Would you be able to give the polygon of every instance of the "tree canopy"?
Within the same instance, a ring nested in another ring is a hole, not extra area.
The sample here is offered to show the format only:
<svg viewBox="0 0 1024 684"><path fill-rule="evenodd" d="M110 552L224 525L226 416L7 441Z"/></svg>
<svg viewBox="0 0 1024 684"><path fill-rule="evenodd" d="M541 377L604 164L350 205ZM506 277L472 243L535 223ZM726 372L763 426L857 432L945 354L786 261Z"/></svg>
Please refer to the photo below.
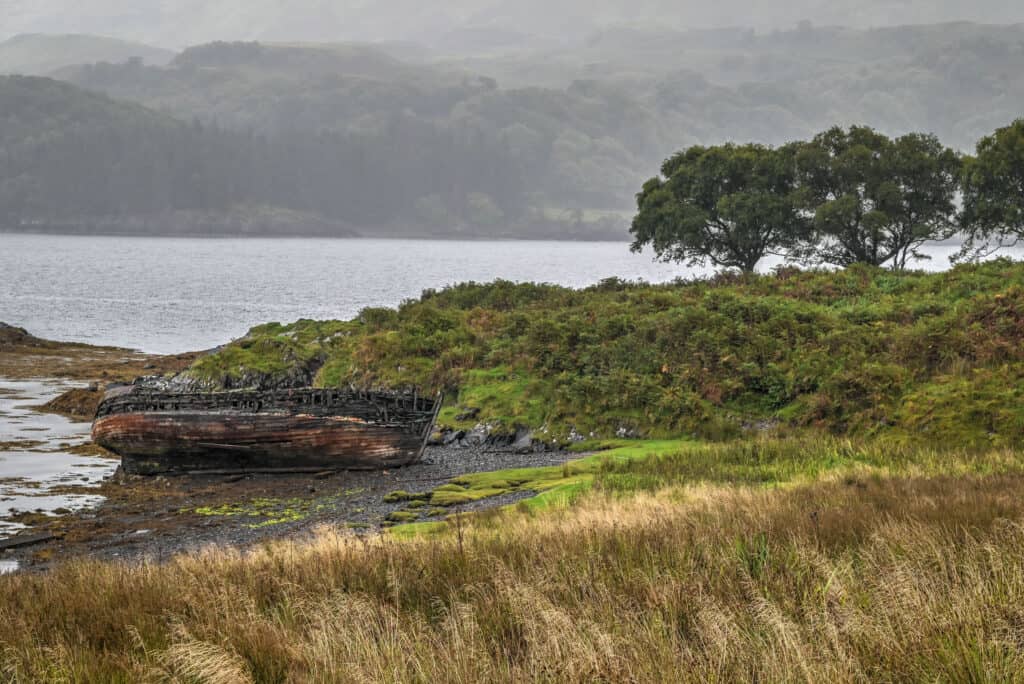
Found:
<svg viewBox="0 0 1024 684"><path fill-rule="evenodd" d="M695 146L666 161L662 169L663 178L654 178L647 182L638 197L638 212L631 229L634 239L632 250L639 251L651 244L656 255L663 260L701 264L708 260L713 266L752 272L760 260L769 254L784 254L798 244L803 237L804 220L800 214L796 194L796 172L793 146L778 149L752 144L740 146L729 144L710 148Z"/></svg>
<svg viewBox="0 0 1024 684"><path fill-rule="evenodd" d="M891 262L894 268L904 269L911 258L922 258L917 249L925 242L950 236L954 229L955 203L960 162L957 153L941 144L935 136L915 133L892 139L867 127L855 126L847 130L836 127L817 135L811 142L802 144L797 155L801 189L806 208L813 213L817 238L814 242L813 261L840 266L862 263L878 266Z"/></svg>
<svg viewBox="0 0 1024 684"><path fill-rule="evenodd" d="M634 252L650 245L660 260L711 265L750 273L766 255L778 255L794 261L843 266L858 263L904 270L913 259L927 258L918 249L927 242L951 237L956 229L956 197L960 187L961 157L932 135L913 133L892 139L868 127L854 126L846 130L836 126L806 142L793 142L778 149L754 144L688 148L663 163L660 176L649 180L637 197L638 211L631 228ZM1004 209L1011 199L1001 201Z"/></svg>
<svg viewBox="0 0 1024 684"><path fill-rule="evenodd" d="M966 160L963 175L963 210L960 220L967 237L962 255L966 256L982 254L998 248L1017 244L1024 236L1024 119L1020 119L978 142L976 156Z"/></svg>

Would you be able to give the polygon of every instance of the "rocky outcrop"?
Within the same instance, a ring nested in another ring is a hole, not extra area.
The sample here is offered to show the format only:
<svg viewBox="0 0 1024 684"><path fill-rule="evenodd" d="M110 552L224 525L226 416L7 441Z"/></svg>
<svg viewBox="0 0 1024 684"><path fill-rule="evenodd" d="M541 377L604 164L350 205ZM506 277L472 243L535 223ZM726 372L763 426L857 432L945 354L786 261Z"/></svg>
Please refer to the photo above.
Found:
<svg viewBox="0 0 1024 684"><path fill-rule="evenodd" d="M0 344L9 345L17 345L21 346L28 345L38 345L44 341L32 336L26 329L0 322Z"/></svg>
<svg viewBox="0 0 1024 684"><path fill-rule="evenodd" d="M466 448L477 448L492 449L496 451L508 451L522 454L558 450L555 445L548 444L535 438L533 431L527 428L520 428L513 432L505 432L495 431L492 426L485 424L479 424L470 430L455 430L448 428L441 429L432 436L430 443L435 446Z"/></svg>

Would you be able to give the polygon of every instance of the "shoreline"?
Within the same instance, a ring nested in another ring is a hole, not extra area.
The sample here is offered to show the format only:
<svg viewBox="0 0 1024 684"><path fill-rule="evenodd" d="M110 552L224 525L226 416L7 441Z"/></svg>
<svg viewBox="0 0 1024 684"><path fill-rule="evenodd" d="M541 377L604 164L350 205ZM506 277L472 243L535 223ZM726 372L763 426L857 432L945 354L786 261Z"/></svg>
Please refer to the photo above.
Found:
<svg viewBox="0 0 1024 684"><path fill-rule="evenodd" d="M376 533L410 516L407 500L386 498L396 491L428 492L466 474L515 468L560 465L581 455L564 452L523 453L480 446L429 446L422 463L398 470L285 475L124 477L117 473L96 483L61 483L45 488L46 495L73 497L86 494L103 498L100 505L79 511L63 511L58 515L27 511L16 516L26 526L15 534L16 541L42 537L44 541L0 551L0 561L9 572L12 562L22 571L42 571L74 558L132 561L161 561L213 545L244 549L270 540L305 537L323 525L349 529L353 534ZM59 380L72 386L55 399L29 407L36 413L53 413L75 421L89 420L102 394L100 384L180 370L189 365L197 353L156 357L129 350L41 340L18 328L0 326L0 379L17 382ZM450 507L416 511L417 522L441 522L447 515L508 505L533 495L532 491L518 491ZM91 443L86 435L82 444L69 445L43 441L21 444L22 454L49 453L114 458ZM44 447L56 447L58 452L36 451Z"/></svg>

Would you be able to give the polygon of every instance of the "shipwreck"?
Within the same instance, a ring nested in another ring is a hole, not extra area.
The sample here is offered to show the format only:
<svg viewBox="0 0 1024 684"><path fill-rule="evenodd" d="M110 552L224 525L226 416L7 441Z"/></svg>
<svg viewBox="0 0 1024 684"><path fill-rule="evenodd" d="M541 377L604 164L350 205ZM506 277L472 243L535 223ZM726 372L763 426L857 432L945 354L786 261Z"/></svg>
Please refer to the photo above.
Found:
<svg viewBox="0 0 1024 684"><path fill-rule="evenodd" d="M92 428L93 441L122 458L122 469L129 474L149 475L179 473L319 472L329 470L371 470L407 466L420 462L441 405L441 397L421 397L415 392L368 391L334 389L240 390L217 392L176 392L135 385L110 389L99 406Z"/></svg>

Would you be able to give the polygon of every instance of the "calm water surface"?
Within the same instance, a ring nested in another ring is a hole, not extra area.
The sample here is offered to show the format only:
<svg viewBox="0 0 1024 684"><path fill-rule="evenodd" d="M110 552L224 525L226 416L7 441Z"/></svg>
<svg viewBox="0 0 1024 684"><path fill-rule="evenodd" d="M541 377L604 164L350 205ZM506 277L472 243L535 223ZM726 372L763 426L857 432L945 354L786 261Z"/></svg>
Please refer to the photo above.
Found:
<svg viewBox="0 0 1024 684"><path fill-rule="evenodd" d="M365 306L393 306L423 290L469 280L485 282L500 279L585 286L610 276L659 282L707 272L653 262L649 254L633 255L625 243L540 242L532 241L472 242L404 240L240 239L81 237L0 234L0 321L21 326L41 337L130 347L150 352L168 353L211 348L244 334L251 326L270 321L290 322L303 318L350 318ZM946 269L955 247L932 247L933 261L921 262L922 268Z"/></svg>
<svg viewBox="0 0 1024 684"><path fill-rule="evenodd" d="M270 321L290 322L302 318L350 318L366 306L393 306L423 290L469 280L490 281L498 278L582 286L613 276L663 282L683 273L679 267L652 263L651 257L631 254L626 243L511 242L461 242L405 240L233 239L81 237L0 234L0 321L20 326L41 337L122 346L162 353L210 348L238 337L254 325Z"/></svg>

